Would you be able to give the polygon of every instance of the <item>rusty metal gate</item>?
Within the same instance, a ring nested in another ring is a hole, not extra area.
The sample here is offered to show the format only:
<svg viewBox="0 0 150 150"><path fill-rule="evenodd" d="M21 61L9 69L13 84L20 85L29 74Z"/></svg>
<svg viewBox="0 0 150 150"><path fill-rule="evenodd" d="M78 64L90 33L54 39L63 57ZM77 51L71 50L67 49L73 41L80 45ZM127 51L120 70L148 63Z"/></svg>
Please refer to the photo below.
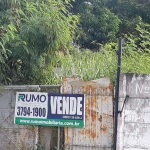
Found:
<svg viewBox="0 0 150 150"><path fill-rule="evenodd" d="M120 88L119 109L120 111L123 107L122 113L118 116L118 131L117 150L150 150L150 99L150 75L143 74L137 75L139 74L122 74L120 80ZM127 95L128 95L128 97L123 108L124 100Z"/></svg>
<svg viewBox="0 0 150 150"><path fill-rule="evenodd" d="M87 82L82 81L79 77L75 77L77 78L64 78L62 89L62 92L72 94L70 93L77 94L85 94L85 124L85 128L83 129L71 128L65 128L64 131L65 139L64 144L65 150L111 150L113 145L113 91L112 86L110 80L106 78L102 78L98 80L95 80Z"/></svg>

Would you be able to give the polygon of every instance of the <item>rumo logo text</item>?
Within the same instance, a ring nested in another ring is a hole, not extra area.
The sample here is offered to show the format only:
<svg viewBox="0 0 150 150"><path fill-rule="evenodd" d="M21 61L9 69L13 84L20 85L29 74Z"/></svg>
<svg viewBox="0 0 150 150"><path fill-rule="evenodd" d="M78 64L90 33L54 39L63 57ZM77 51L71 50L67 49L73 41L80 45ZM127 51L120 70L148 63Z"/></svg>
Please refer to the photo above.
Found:
<svg viewBox="0 0 150 150"><path fill-rule="evenodd" d="M18 99L19 102L21 100L23 102L39 102L44 103L45 102L47 98L46 95L41 95L37 94L39 95L31 94L27 93L29 94L19 94Z"/></svg>

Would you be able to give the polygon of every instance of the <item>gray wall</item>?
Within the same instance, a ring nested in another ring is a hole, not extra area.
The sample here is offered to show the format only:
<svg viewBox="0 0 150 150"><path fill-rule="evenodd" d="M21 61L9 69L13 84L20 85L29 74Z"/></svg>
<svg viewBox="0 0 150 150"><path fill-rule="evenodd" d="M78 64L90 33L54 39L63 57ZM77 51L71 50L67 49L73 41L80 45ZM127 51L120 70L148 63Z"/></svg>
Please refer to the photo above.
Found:
<svg viewBox="0 0 150 150"><path fill-rule="evenodd" d="M121 110L123 103L124 100L126 95L129 95L129 97L125 104L125 106L121 116L119 114L118 119L118 133L117 146L117 150L149 150L150 148L150 97L150 75L146 75L142 74L138 75L139 74L122 74L120 80L120 87L119 106L119 110Z"/></svg>
<svg viewBox="0 0 150 150"><path fill-rule="evenodd" d="M21 91L18 89L19 90L9 89L2 89L1 87L0 92L0 150L24 150L31 149L31 150L36 148L36 145L38 137L37 127L33 126L29 126L17 125L14 124L14 114L16 97L16 91ZM24 91L28 91L30 89L24 89Z"/></svg>

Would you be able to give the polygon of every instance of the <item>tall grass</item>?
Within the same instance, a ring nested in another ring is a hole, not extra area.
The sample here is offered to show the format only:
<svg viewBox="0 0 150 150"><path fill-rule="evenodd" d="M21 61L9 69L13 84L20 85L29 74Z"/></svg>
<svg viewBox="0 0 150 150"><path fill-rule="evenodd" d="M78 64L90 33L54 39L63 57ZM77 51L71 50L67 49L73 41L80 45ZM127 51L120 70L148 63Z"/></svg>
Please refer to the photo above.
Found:
<svg viewBox="0 0 150 150"><path fill-rule="evenodd" d="M60 84L62 80L62 77L75 76L81 76L82 79L86 81L103 77L107 77L111 79L111 80L114 85L116 80L117 64L117 45L106 45L98 52L93 52L89 50L80 51L79 49L75 49L72 54L63 55L57 54L56 60L57 60L55 65L53 66L51 65L43 71L43 75L42 82L45 84ZM130 50L125 50L124 48L122 58L122 65L121 67L122 73L150 73L150 54L137 52Z"/></svg>

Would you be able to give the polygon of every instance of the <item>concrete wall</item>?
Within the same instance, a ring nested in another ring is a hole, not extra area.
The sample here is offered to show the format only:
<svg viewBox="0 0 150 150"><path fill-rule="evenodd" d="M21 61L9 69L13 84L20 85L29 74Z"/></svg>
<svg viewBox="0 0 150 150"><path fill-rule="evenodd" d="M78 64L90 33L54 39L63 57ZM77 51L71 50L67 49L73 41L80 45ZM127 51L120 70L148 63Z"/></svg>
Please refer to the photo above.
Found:
<svg viewBox="0 0 150 150"><path fill-rule="evenodd" d="M122 74L120 80L120 87L119 106L119 110L121 110L125 97L127 94L129 97L127 101L126 101L124 109L121 116L119 114L118 119L118 133L117 146L117 150L149 150L150 148L150 97L150 75L146 75L142 74L138 75L139 74Z"/></svg>

